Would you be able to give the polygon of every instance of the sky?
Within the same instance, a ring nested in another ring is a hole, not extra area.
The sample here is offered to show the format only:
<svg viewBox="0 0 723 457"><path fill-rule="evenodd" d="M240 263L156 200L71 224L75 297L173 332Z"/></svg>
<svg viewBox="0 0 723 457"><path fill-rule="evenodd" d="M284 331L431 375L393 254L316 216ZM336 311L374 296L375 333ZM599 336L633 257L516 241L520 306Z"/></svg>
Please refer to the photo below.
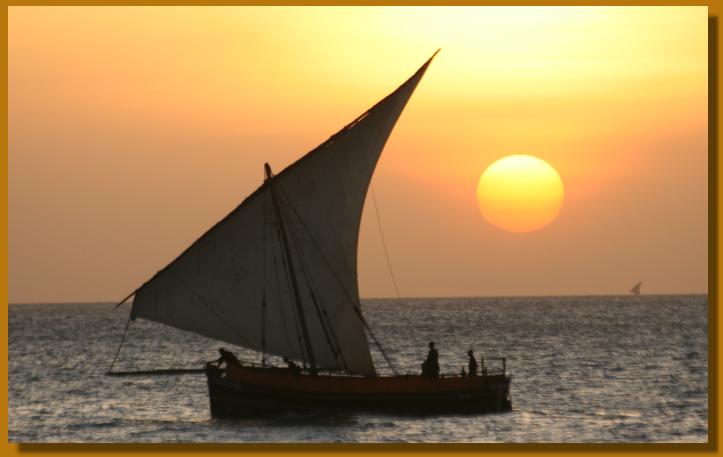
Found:
<svg viewBox="0 0 723 457"><path fill-rule="evenodd" d="M277 172L301 157L400 85L441 47L393 131L371 182L399 295L406 297L623 294L641 280L643 293L707 293L708 236L707 91L707 7L240 7L10 7L8 17L8 107L9 123L8 192L9 298L10 303L111 301L122 299L168 263L262 183L264 161ZM481 174L496 160L512 154L529 154L548 162L564 182L564 201L558 217L544 228L528 233L510 233L490 224L481 215L475 192ZM368 197L361 227L358 268L361 297L396 297L372 200Z"/></svg>

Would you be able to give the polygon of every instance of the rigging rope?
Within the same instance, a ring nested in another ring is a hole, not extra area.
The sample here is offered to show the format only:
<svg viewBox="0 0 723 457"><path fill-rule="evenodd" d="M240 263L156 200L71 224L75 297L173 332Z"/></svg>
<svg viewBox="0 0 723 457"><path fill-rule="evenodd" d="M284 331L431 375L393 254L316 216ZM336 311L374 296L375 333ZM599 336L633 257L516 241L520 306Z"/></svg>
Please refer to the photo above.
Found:
<svg viewBox="0 0 723 457"><path fill-rule="evenodd" d="M370 187L378 226L383 249L385 256L388 269L393 286L396 294L396 298L401 298L395 277L393 271L385 239L376 197L374 187L370 183Z"/></svg>
<svg viewBox="0 0 723 457"><path fill-rule="evenodd" d="M398 376L400 374L396 367L392 364L386 352L381 344L361 313L358 307L354 307L354 309L363 324L365 328L371 336L373 341L377 346L384 359L394 374Z"/></svg>
<svg viewBox="0 0 723 457"><path fill-rule="evenodd" d="M291 228L288 215L282 210L281 203L278 206L279 217L289 233L290 245L295 253L307 286L319 322L321 326L327 343L337 364L341 358L342 366L346 369L347 365L337 339L330 322L325 307L317 299L317 295L315 292L315 287L311 279L311 276L305 261L301 247L295 232Z"/></svg>
<svg viewBox="0 0 723 457"><path fill-rule="evenodd" d="M327 344L331 350L336 362L338 362L340 358L343 366L347 370L347 364L332 325L329 319L325 306L317 300L318 292L312 280L311 275L306 264L300 244L294 232L289 230L290 235L293 242L293 247L295 251L309 290L310 296L316 312L318 320L322 327ZM286 216L282 212L282 217Z"/></svg>
<svg viewBox="0 0 723 457"><path fill-rule="evenodd" d="M390 276L396 295L397 300L401 298L398 287L393 271L386 243L379 210L375 192L373 185L370 184L371 193L377 221L377 223L388 269ZM408 323L407 328L410 332L415 345L418 346L419 340L414 330L414 326L411 322L409 318L406 319Z"/></svg>
<svg viewBox="0 0 723 457"><path fill-rule="evenodd" d="M284 334L289 354L293 347L289 338L290 332L287 326L289 322L284 311L283 301L281 295L281 285L278 272L279 268L277 264L276 257L272 251L273 277L276 285L275 289L277 293L277 301L282 318ZM298 329L298 322L295 328L298 337L300 332ZM289 291L289 301L294 300Z"/></svg>
<svg viewBox="0 0 723 457"><path fill-rule="evenodd" d="M374 334L371 328L365 320L357 303L352 297L351 293L348 291L332 266L330 262L306 225L303 219L293 204L288 198L281 187L277 186L283 198L287 201L299 220L310 239L324 261L327 267L354 309L357 316L372 336L385 361L395 374L399 374L396 368L392 363L385 351Z"/></svg>
<svg viewBox="0 0 723 457"><path fill-rule="evenodd" d="M111 373L114 366L117 360L125 340L129 327L131 320L131 314L130 312L124 329L122 338L112 362L106 373L107 375Z"/></svg>
<svg viewBox="0 0 723 457"><path fill-rule="evenodd" d="M197 294L183 278L175 272L171 271L176 278L188 289L191 294L195 295L198 300L212 312L238 337L242 340L245 338L233 328L220 313L207 303L203 299L199 294ZM132 319L132 312L131 312L125 325L122 338L112 362L105 375L127 374L131 372L112 372L113 367L117 361L127 335L130 323ZM160 372L168 371L189 370L195 370L193 369L169 369L167 370L160 370ZM153 370L146 370L141 373L147 373ZM126 300L131 297L129 296Z"/></svg>
<svg viewBox="0 0 723 457"><path fill-rule="evenodd" d="M298 346L301 348L301 354L305 368L309 360L309 354L310 348L307 348L303 340L303 331L300 319L304 317L299 315L295 306L290 306L295 320ZM290 274L290 268L292 268L288 263L286 257L281 252L281 262L287 283L287 290L289 294L289 301L291 304L295 300L291 286L292 280ZM282 245L282 229L280 225L277 228L277 232L279 239L280 249L283 249Z"/></svg>
<svg viewBox="0 0 723 457"><path fill-rule="evenodd" d="M395 276L394 275L382 227L381 219L375 192L374 187L370 180L369 185L372 195L372 199L374 206L376 217L388 269L396 295L397 299L401 298ZM396 368L390 363L386 354L380 343L377 340L371 329L359 311L357 311L360 318L377 344L381 353L394 373L398 375ZM376 160L372 161L365 151L362 155L366 160L367 170L370 176L373 176ZM415 346L419 342L409 319L407 319L408 324L407 328L411 331ZM374 108L387 100L385 99L376 104ZM366 115L358 119L363 119ZM371 108L367 113L371 112Z"/></svg>

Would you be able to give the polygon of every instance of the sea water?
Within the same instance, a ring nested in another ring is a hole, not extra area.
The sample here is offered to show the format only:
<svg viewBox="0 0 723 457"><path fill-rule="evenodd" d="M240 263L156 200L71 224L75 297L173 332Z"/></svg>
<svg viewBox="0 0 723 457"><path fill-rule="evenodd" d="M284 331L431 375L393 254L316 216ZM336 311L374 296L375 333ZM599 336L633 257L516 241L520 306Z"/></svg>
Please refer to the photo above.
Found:
<svg viewBox="0 0 723 457"><path fill-rule="evenodd" d="M706 442L708 438L708 311L706 295L539 297L364 300L362 306L366 318L391 360L401 372L419 372L429 341L437 342L442 373L459 373L466 364L466 351L471 347L492 366L494 357L506 357L507 371L511 376L512 412L475 415L407 416L362 413L352 414L284 415L279 417L226 420L210 418L205 375L130 377L104 377L118 347L129 312L128 304L117 309L110 304L9 305L8 437L11 442L502 442ZM218 346L233 347L157 324L138 320L131 323L115 369L121 370L186 367L197 368L217 357ZM240 358L259 362L259 354L234 348ZM378 351L372 350L379 372L388 370Z"/></svg>

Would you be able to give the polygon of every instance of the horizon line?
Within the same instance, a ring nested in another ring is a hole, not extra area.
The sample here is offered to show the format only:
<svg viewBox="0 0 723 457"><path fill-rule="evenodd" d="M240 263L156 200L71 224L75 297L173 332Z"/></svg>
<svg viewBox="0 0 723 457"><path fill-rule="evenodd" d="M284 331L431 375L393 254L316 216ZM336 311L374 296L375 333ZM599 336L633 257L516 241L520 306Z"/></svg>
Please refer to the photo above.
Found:
<svg viewBox="0 0 723 457"><path fill-rule="evenodd" d="M641 293L639 296L631 293L602 293L580 294L553 294L549 295L537 294L507 295L478 295L456 296L416 296L416 295L401 297L360 297L360 300L396 300L419 299L463 299L486 298L492 299L499 298L540 298L563 297L629 297L652 296L673 296L702 295L709 296L709 291L704 292L684 292L662 293ZM118 305L117 301L111 300L85 300L81 301L64 301L54 302L48 301L26 302L8 302L8 306L13 305L54 305L77 304L93 304L102 305L107 304Z"/></svg>

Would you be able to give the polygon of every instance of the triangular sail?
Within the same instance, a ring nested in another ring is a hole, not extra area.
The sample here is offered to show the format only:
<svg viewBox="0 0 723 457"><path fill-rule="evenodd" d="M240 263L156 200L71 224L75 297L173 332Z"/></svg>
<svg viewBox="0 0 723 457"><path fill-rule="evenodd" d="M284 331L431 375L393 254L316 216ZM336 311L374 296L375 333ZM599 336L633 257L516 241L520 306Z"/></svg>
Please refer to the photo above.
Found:
<svg viewBox="0 0 723 457"><path fill-rule="evenodd" d="M639 282L633 286L630 290L630 294L631 293L635 295L639 295L640 294L640 290L642 283L643 282Z"/></svg>
<svg viewBox="0 0 723 457"><path fill-rule="evenodd" d="M397 120L432 59L431 58L414 75L395 91L328 140L268 181L167 266L136 291L131 316L144 318L244 347L301 360L308 360L289 279L290 267L299 279L298 291L316 364L322 368L341 369L370 376L375 374L360 314L357 278L357 244L364 201L376 163ZM283 255L282 236L286 236L293 256L290 262ZM280 211L275 215L272 198L276 198Z"/></svg>

